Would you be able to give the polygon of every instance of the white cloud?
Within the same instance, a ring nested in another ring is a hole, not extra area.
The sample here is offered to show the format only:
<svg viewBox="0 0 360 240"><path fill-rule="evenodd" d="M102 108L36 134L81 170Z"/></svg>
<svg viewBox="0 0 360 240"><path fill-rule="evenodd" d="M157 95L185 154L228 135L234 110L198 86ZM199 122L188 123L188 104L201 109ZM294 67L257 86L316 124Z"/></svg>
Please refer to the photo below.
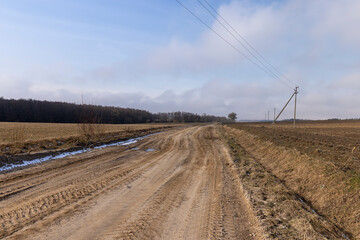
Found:
<svg viewBox="0 0 360 240"><path fill-rule="evenodd" d="M335 91L340 89L353 90L360 91L360 72L358 73L356 73L348 75L345 76L332 82L329 87L330 87L332 91Z"/></svg>
<svg viewBox="0 0 360 240"><path fill-rule="evenodd" d="M341 40L340 44L341 43L348 47L349 44L353 47L359 48L360 32L356 30L359 25L360 21L360 2L356 0L344 0L328 1L322 0L317 2L318 11L314 15L319 19L313 28L313 32L315 35L319 35L319 37L326 37L326 38L330 36L335 38Z"/></svg>
<svg viewBox="0 0 360 240"><path fill-rule="evenodd" d="M30 98L78 102L82 93L89 103L112 105L145 109L153 112L164 111L185 111L223 115L236 111L241 119L263 119L263 113L275 107L280 109L292 92L251 64L205 27L199 38L194 41L185 41L180 36L175 37L164 46L154 47L135 59L123 59L108 65L99 63L96 67L80 70L76 66L64 65L49 65L33 68L28 71L21 69L15 74L0 75L0 96L19 98ZM356 30L360 24L360 0L316 0L289 0L261 4L250 1L233 1L220 7L219 11L242 35L277 67L300 86L299 103L299 118L359 117L357 103L360 99L360 32ZM217 22L210 22L214 29L231 40L229 35ZM284 118L292 118L292 108L285 112ZM232 39L231 42L244 51L241 46Z"/></svg>

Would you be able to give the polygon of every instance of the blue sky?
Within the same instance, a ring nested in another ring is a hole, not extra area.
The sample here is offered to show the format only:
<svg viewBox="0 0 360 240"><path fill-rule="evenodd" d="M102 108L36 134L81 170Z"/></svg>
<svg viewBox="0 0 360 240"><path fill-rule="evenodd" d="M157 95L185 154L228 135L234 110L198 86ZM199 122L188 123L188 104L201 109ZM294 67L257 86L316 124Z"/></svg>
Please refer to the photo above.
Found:
<svg viewBox="0 0 360 240"><path fill-rule="evenodd" d="M238 113L240 119L262 119L265 112L275 107L279 110L293 92L288 87L270 77L240 55L195 19L174 0L133 1L127 0L88 1L22 0L15 1L5 0L0 3L0 96L7 98L30 98L81 103L81 95L88 103L145 109L152 112L176 110L221 115L234 111ZM244 37L295 84L300 86L299 103L299 117L319 119L336 117L345 118L359 117L360 83L360 33L356 30L360 24L360 1L355 0L313 1L308 0L260 1L229 0L225 1L209 1ZM242 47L194 0L180 0L189 8L242 51ZM292 113L291 108L284 113L284 118L290 118Z"/></svg>

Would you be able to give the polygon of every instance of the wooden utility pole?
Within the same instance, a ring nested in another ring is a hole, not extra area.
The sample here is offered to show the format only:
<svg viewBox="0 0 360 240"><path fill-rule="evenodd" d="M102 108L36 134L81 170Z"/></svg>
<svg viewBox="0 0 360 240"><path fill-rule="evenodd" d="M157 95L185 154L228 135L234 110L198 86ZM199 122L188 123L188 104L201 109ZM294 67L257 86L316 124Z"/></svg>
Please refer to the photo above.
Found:
<svg viewBox="0 0 360 240"><path fill-rule="evenodd" d="M295 90L294 95L295 93L295 97L294 112L294 119L293 126L295 129L296 125L296 114L297 100L298 88L300 87L296 87Z"/></svg>

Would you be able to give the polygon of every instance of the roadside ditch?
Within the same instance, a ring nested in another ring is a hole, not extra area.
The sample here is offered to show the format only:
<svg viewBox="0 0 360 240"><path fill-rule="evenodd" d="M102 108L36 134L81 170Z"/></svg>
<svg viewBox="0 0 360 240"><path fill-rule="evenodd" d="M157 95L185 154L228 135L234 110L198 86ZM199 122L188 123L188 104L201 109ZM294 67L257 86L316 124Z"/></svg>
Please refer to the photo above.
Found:
<svg viewBox="0 0 360 240"><path fill-rule="evenodd" d="M63 158L69 156L87 152L96 149L113 146L123 146L131 144L152 135L172 128L173 127L162 127L160 128L156 128L144 130L135 130L126 132L112 133L91 136L91 138L83 139L83 137L64 139L59 139L45 140L37 142L31 142L23 143L20 147L19 145L15 146L7 145L5 148L4 146L0 156L0 174L6 172L10 171L16 168L23 167L51 160ZM50 147L40 151L39 150L39 145L46 145ZM24 148L28 150L24 153L12 154L11 153L20 151ZM51 144L43 143L47 141L53 143Z"/></svg>
<svg viewBox="0 0 360 240"><path fill-rule="evenodd" d="M285 181L276 176L263 165L259 159L246 150L238 141L239 136L234 133L233 130L227 127L223 127L222 130L223 135L230 148L230 151L233 158L233 162L231 167L235 169L241 181L240 183L259 220L264 231L267 235L268 239L352 239L351 234L346 232L327 218L318 213L315 207L303 197L288 187ZM247 139L242 140L247 141Z"/></svg>

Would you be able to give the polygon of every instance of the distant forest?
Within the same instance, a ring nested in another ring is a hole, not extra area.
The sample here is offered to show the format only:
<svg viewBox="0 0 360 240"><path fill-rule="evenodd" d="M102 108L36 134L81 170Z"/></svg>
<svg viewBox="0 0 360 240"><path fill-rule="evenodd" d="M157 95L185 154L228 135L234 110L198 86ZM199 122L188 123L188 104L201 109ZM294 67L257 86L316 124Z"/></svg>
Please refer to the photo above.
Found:
<svg viewBox="0 0 360 240"><path fill-rule="evenodd" d="M207 115L201 115L184 112L160 113L154 114L144 110L140 110L136 109L94 105L59 102L42 101L29 99L21 99L17 100L11 99L5 99L0 97L0 122L33 122L56 123L92 123L115 124L146 123L157 122L161 123L174 122L183 122L187 123L196 122L225 122L229 120L227 118Z"/></svg>

